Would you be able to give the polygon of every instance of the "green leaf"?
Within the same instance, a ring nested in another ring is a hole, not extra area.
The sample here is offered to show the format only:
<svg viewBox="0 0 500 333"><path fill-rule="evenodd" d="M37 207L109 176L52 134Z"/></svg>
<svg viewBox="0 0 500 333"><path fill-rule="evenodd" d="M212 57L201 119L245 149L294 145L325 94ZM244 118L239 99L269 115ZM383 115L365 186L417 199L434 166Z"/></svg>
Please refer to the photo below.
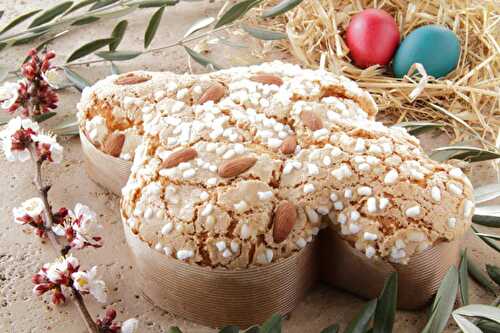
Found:
<svg viewBox="0 0 500 333"><path fill-rule="evenodd" d="M94 3L98 1L99 0L83 0L78 3L74 4L71 8L66 11L63 16L67 16L67 15L80 9L84 7Z"/></svg>
<svg viewBox="0 0 500 333"><path fill-rule="evenodd" d="M215 18L213 17L206 17L197 21L188 29L184 35L184 39L185 38L189 36L195 32L207 27L215 21Z"/></svg>
<svg viewBox="0 0 500 333"><path fill-rule="evenodd" d="M487 150L475 147L463 146L449 146L447 147L442 147L434 149L430 156L433 159L440 162L451 159L457 159L466 161L471 162L476 162L490 160L500 158L500 153Z"/></svg>
<svg viewBox="0 0 500 333"><path fill-rule="evenodd" d="M472 220L474 223L490 227L499 228L500 226L500 217L495 216L485 215L474 214L472 218Z"/></svg>
<svg viewBox="0 0 500 333"><path fill-rule="evenodd" d="M133 3L134 5L138 5L139 8L156 8L166 6L173 6L179 3L179 0L144 0Z"/></svg>
<svg viewBox="0 0 500 333"><path fill-rule="evenodd" d="M223 328L218 332L221 333L238 333L239 331L239 327L237 326L227 326Z"/></svg>
<svg viewBox="0 0 500 333"><path fill-rule="evenodd" d="M158 29L163 14L165 9L165 7L160 7L154 14L151 18L148 24L148 26L145 33L144 42L144 48L147 49L151 43Z"/></svg>
<svg viewBox="0 0 500 333"><path fill-rule="evenodd" d="M111 37L114 41L109 44L109 50L111 51L115 51L121 42L123 38L128 25L128 21L126 20L122 20L115 26L111 34Z"/></svg>
<svg viewBox="0 0 500 333"><path fill-rule="evenodd" d="M65 12L73 5L73 1L68 1L59 4L43 12L33 20L29 27L30 28L36 27L51 21L52 20Z"/></svg>
<svg viewBox="0 0 500 333"><path fill-rule="evenodd" d="M89 16L75 21L70 25L75 26L85 25L88 24L93 23L100 20L100 18L95 16Z"/></svg>
<svg viewBox="0 0 500 333"><path fill-rule="evenodd" d="M469 257L468 260L468 270L473 279L485 289L495 295L496 295L495 286L482 271Z"/></svg>
<svg viewBox="0 0 500 333"><path fill-rule="evenodd" d="M257 27L252 27L247 25L243 25L243 30L245 31L255 38L263 40L279 40L286 39L288 38L286 34L281 32L277 32Z"/></svg>
<svg viewBox="0 0 500 333"><path fill-rule="evenodd" d="M86 44L85 44L76 50L70 55L66 61L68 63L90 54L96 51L105 46L109 45L113 40L114 39L108 38L104 39L101 39L95 40Z"/></svg>
<svg viewBox="0 0 500 333"><path fill-rule="evenodd" d="M77 89L81 91L85 88L90 86L90 83L85 79L77 73L73 71L67 67L64 67L64 72L69 81L73 83Z"/></svg>
<svg viewBox="0 0 500 333"><path fill-rule="evenodd" d="M127 5L126 7L112 11L106 11L102 13L98 12L94 12L93 16L97 16L101 18L108 19L110 19L122 17L127 15L133 12L137 9L137 6L135 6Z"/></svg>
<svg viewBox="0 0 500 333"><path fill-rule="evenodd" d="M492 265L486 264L486 270L489 276L496 284L500 286L500 267L499 267Z"/></svg>
<svg viewBox="0 0 500 333"><path fill-rule="evenodd" d="M105 7L114 3L118 2L120 0L98 0L97 4L96 2L92 7L90 7L89 11L91 11Z"/></svg>
<svg viewBox="0 0 500 333"><path fill-rule="evenodd" d="M481 236L482 235L477 235L480 239L484 241L487 245L499 252L500 252L500 246L495 242L497 241L492 240L487 237ZM477 229L473 226L471 226L475 233L478 233Z"/></svg>
<svg viewBox="0 0 500 333"><path fill-rule="evenodd" d="M474 197L476 205L480 203L489 201L494 199L498 197L500 197L500 184L498 183L493 183L495 184L491 184L479 187L474 189Z"/></svg>
<svg viewBox="0 0 500 333"><path fill-rule="evenodd" d="M444 124L429 122L402 122L393 126L394 127L402 127L406 129L410 134L414 135L418 135L444 126Z"/></svg>
<svg viewBox="0 0 500 333"><path fill-rule="evenodd" d="M282 325L282 316L278 314L274 314L261 326L260 333L281 333Z"/></svg>
<svg viewBox="0 0 500 333"><path fill-rule="evenodd" d="M172 326L171 328L170 326L168 333L182 333L182 332L178 327Z"/></svg>
<svg viewBox="0 0 500 333"><path fill-rule="evenodd" d="M373 299L366 304L364 306L353 321L352 320L346 329L344 333L365 333L367 326L374 314L377 306L377 299Z"/></svg>
<svg viewBox="0 0 500 333"><path fill-rule="evenodd" d="M132 59L137 57L141 55L143 53L139 51L100 51L102 52L97 52L95 53L97 56L110 61L124 61Z"/></svg>
<svg viewBox="0 0 500 333"><path fill-rule="evenodd" d="M453 265L448 271L439 288L432 306L432 314L430 319L427 323L422 332L423 333L441 333L444 329L452 312L456 298L458 289L458 271Z"/></svg>
<svg viewBox="0 0 500 333"><path fill-rule="evenodd" d="M111 73L115 75L117 75L121 73L118 67L112 62L111 63Z"/></svg>
<svg viewBox="0 0 500 333"><path fill-rule="evenodd" d="M493 306L489 305L477 304L472 304L460 308L455 310L454 313L461 315L485 318L495 322L500 323L500 308Z"/></svg>
<svg viewBox="0 0 500 333"><path fill-rule="evenodd" d="M208 58L190 48L186 46L184 46L184 47L186 51L190 56L190 57L198 63L205 67L207 67L214 66L212 67L216 69L220 69L222 68Z"/></svg>
<svg viewBox="0 0 500 333"><path fill-rule="evenodd" d="M481 329L480 329L473 323L464 317L454 312L453 317L455 321L462 331L462 332L467 333L482 333Z"/></svg>
<svg viewBox="0 0 500 333"><path fill-rule="evenodd" d="M397 302L398 280L397 272L393 272L385 282L384 288L379 296L375 312L373 332L378 333L392 332L396 312Z"/></svg>
<svg viewBox="0 0 500 333"><path fill-rule="evenodd" d="M67 120L62 122L50 130L54 133L59 136L71 136L78 135L79 133L79 123L75 116L68 118Z"/></svg>
<svg viewBox="0 0 500 333"><path fill-rule="evenodd" d="M474 234L477 236L484 237L488 238L492 240L500 240L500 235L491 234L483 233L478 233L480 232Z"/></svg>
<svg viewBox="0 0 500 333"><path fill-rule="evenodd" d="M231 23L238 19L247 13L248 11L262 2L262 0L244 0L234 5L224 13L215 25L215 29Z"/></svg>
<svg viewBox="0 0 500 333"><path fill-rule="evenodd" d="M45 122L44 121L49 119L56 115L56 112L48 112L38 115L36 115L32 116L33 120L34 120L39 123Z"/></svg>
<svg viewBox="0 0 500 333"><path fill-rule="evenodd" d="M284 13L294 8L300 4L303 0L283 0L283 1L271 8L263 12L262 17L266 18L270 18Z"/></svg>
<svg viewBox="0 0 500 333"><path fill-rule="evenodd" d="M44 31L42 31L34 33L29 34L27 37L23 37L18 39L13 40L13 41L12 45L15 46L22 45L30 43L34 40L44 35L49 31L46 30Z"/></svg>
<svg viewBox="0 0 500 333"><path fill-rule="evenodd" d="M247 329L244 333L260 333L260 329L259 326L255 325Z"/></svg>
<svg viewBox="0 0 500 333"><path fill-rule="evenodd" d="M40 9L36 9L38 10L34 10L21 15L15 18L10 22L0 31L0 35L10 30L21 23L25 21L34 15L40 12L42 10Z"/></svg>
<svg viewBox="0 0 500 333"><path fill-rule="evenodd" d="M500 324L495 323L495 322L484 320L480 320L477 324L477 326L481 329L483 333L496 333L500 332Z"/></svg>
<svg viewBox="0 0 500 333"><path fill-rule="evenodd" d="M462 304L466 305L469 304L469 296L468 273L468 266L467 253L467 249L465 249L462 253L459 269L459 281L460 293Z"/></svg>
<svg viewBox="0 0 500 333"><path fill-rule="evenodd" d="M338 333L339 331L339 326L338 324L334 324L330 326L329 326L321 331L320 333Z"/></svg>

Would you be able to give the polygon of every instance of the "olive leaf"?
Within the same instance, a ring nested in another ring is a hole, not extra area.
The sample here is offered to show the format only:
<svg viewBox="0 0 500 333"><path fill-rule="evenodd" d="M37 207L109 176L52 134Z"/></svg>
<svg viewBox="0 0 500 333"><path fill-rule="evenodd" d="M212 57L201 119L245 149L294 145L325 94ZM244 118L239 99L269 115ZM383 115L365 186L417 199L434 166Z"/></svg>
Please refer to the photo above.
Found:
<svg viewBox="0 0 500 333"><path fill-rule="evenodd" d="M474 197L476 205L480 203L492 200L498 197L500 197L500 184L498 183L493 183L495 184L491 184L479 187L474 189Z"/></svg>
<svg viewBox="0 0 500 333"><path fill-rule="evenodd" d="M477 324L477 326L481 329L483 333L496 333L500 332L500 324L491 321L485 320L480 320Z"/></svg>
<svg viewBox="0 0 500 333"><path fill-rule="evenodd" d="M90 86L90 83L85 79L77 73L73 71L67 67L64 67L63 69L66 76L69 81L74 84L75 87L80 91L81 91L85 88Z"/></svg>
<svg viewBox="0 0 500 333"><path fill-rule="evenodd" d="M38 10L34 10L21 15L15 18L10 22L1 30L0 31L0 35L8 31L21 23L25 21L34 15L40 12L42 10L40 9L36 9Z"/></svg>
<svg viewBox="0 0 500 333"><path fill-rule="evenodd" d="M452 312L456 298L458 289L458 271L453 265L448 271L441 283L431 309L431 317L421 333L441 333L444 329Z"/></svg>
<svg viewBox="0 0 500 333"><path fill-rule="evenodd" d="M377 299L373 299L366 304L364 306L353 321L351 321L345 331L345 333L365 333L367 328L368 324L373 316L377 305Z"/></svg>
<svg viewBox="0 0 500 333"><path fill-rule="evenodd" d="M133 3L134 5L138 5L139 8L156 8L166 6L171 6L175 5L180 2L178 1L180 0L144 0Z"/></svg>
<svg viewBox="0 0 500 333"><path fill-rule="evenodd" d="M248 11L262 2L262 0L244 0L234 5L223 14L213 28L218 28L231 23L238 19L247 13Z"/></svg>
<svg viewBox="0 0 500 333"><path fill-rule="evenodd" d="M50 21L67 11L73 4L73 1L68 1L59 4L43 12L33 20L29 26L29 28L37 27Z"/></svg>
<svg viewBox="0 0 500 333"><path fill-rule="evenodd" d="M60 123L55 127L51 129L52 132L57 135L62 136L71 136L78 135L79 133L79 123L75 116L71 117L65 121Z"/></svg>
<svg viewBox="0 0 500 333"><path fill-rule="evenodd" d="M223 328L218 332L221 333L238 333L239 331L239 327L237 326L227 326Z"/></svg>
<svg viewBox="0 0 500 333"><path fill-rule="evenodd" d="M208 68L211 66L216 69L220 69L221 67L219 66L211 60L198 52L186 46L184 46L184 47L186 51L192 59L203 66Z"/></svg>
<svg viewBox="0 0 500 333"><path fill-rule="evenodd" d="M264 323L262 325L260 329L260 333L281 333L282 325L282 316L278 314L274 314Z"/></svg>
<svg viewBox="0 0 500 333"><path fill-rule="evenodd" d="M490 278L498 285L500 285L500 267L499 267L492 265L486 264L486 270Z"/></svg>
<svg viewBox="0 0 500 333"><path fill-rule="evenodd" d="M474 280L485 289L490 292L494 295L496 295L495 286L482 271L469 257L467 261L467 264L469 273Z"/></svg>
<svg viewBox="0 0 500 333"><path fill-rule="evenodd" d="M48 112L38 115L36 115L32 116L33 120L34 120L39 123L43 122L55 116L56 114L56 112Z"/></svg>
<svg viewBox="0 0 500 333"><path fill-rule="evenodd" d="M294 8L300 4L303 0L283 0L278 4L268 9L263 12L262 17L267 18L271 18L278 15L282 14Z"/></svg>
<svg viewBox="0 0 500 333"><path fill-rule="evenodd" d="M144 42L144 48L147 49L151 43L158 29L163 14L165 9L165 7L161 7L154 13L149 22L145 33Z"/></svg>
<svg viewBox="0 0 500 333"><path fill-rule="evenodd" d="M182 332L178 327L172 326L171 328L170 326L168 333L182 333Z"/></svg>
<svg viewBox="0 0 500 333"><path fill-rule="evenodd" d="M95 53L97 56L106 60L113 61L124 61L132 59L137 57L141 55L143 53L139 51L100 51L102 52L97 52Z"/></svg>
<svg viewBox="0 0 500 333"><path fill-rule="evenodd" d="M470 321L463 316L454 312L453 312L452 316L457 324L464 333L483 333L480 328Z"/></svg>
<svg viewBox="0 0 500 333"><path fill-rule="evenodd" d="M110 44L113 40L112 38L107 38L105 39L101 39L95 40L84 45L80 47L71 54L66 61L68 63L73 61L90 54Z"/></svg>
<svg viewBox="0 0 500 333"><path fill-rule="evenodd" d="M111 34L111 37L114 41L109 44L109 50L111 51L115 51L121 42L123 38L128 25L128 21L126 20L122 20L115 26Z"/></svg>
<svg viewBox="0 0 500 333"><path fill-rule="evenodd" d="M500 227L500 217L496 216L488 215L474 214L472 218L472 222L485 226L491 227L498 228Z"/></svg>
<svg viewBox="0 0 500 333"><path fill-rule="evenodd" d="M213 17L206 17L197 21L188 29L184 35L184 39L197 31L198 31L205 28L211 24L215 21L215 18Z"/></svg>
<svg viewBox="0 0 500 333"><path fill-rule="evenodd" d="M75 4L65 12L63 16L67 16L67 15L80 9L94 3L98 1L99 0L84 0L77 3Z"/></svg>
<svg viewBox="0 0 500 333"><path fill-rule="evenodd" d="M97 12L92 15L95 16L105 19L110 19L122 17L127 15L133 12L137 9L137 6L128 5L127 7L118 9L113 11L107 11L103 13Z"/></svg>
<svg viewBox="0 0 500 333"><path fill-rule="evenodd" d="M330 326L329 326L321 331L320 333L338 333L339 331L339 326L338 324L334 324Z"/></svg>
<svg viewBox="0 0 500 333"><path fill-rule="evenodd" d="M95 16L89 16L75 21L70 25L75 26L85 25L88 24L93 23L100 20L100 18Z"/></svg>
<svg viewBox="0 0 500 333"><path fill-rule="evenodd" d="M247 329L244 333L260 333L260 329L259 326L255 325Z"/></svg>
<svg viewBox="0 0 500 333"><path fill-rule="evenodd" d="M455 310L453 313L465 316L469 316L485 318L495 322L500 323L500 308L494 306L481 304L471 304L473 305L468 305Z"/></svg>
<svg viewBox="0 0 500 333"><path fill-rule="evenodd" d="M385 282L384 287L378 299L374 317L374 322L373 333L380 333L391 332L394 322L396 312L397 302L398 280L397 272L393 272L388 278Z"/></svg>
<svg viewBox="0 0 500 333"><path fill-rule="evenodd" d="M500 252L500 247L496 242L496 241L490 239L490 238L483 236L479 233L479 236L478 234L478 230L473 226L470 227L474 230L475 234L489 246L499 252Z"/></svg>
<svg viewBox="0 0 500 333"><path fill-rule="evenodd" d="M467 249L465 249L462 253L459 269L459 281L460 295L462 303L462 304L466 305L469 304L469 297L468 270Z"/></svg>
<svg viewBox="0 0 500 333"><path fill-rule="evenodd" d="M478 236L486 237L494 240L500 240L500 235L489 234L485 233L477 232L478 233L474 233Z"/></svg>
<svg viewBox="0 0 500 333"><path fill-rule="evenodd" d="M43 31L42 31L31 33L28 36L17 39L12 40L11 45L14 46L22 45L27 44L40 37L44 35L49 31L47 30Z"/></svg>
<svg viewBox="0 0 500 333"><path fill-rule="evenodd" d="M90 7L89 11L91 11L105 7L114 3L118 2L120 0L98 0L97 4L96 2L92 7Z"/></svg>
<svg viewBox="0 0 500 333"><path fill-rule="evenodd" d="M451 159L458 159L470 162L476 162L483 161L500 158L500 153L487 150L475 147L461 146L448 146L434 149L430 156L430 158L440 162Z"/></svg>
<svg viewBox="0 0 500 333"><path fill-rule="evenodd" d="M247 25L243 25L243 30L250 34L252 37L263 40L279 40L286 39L288 38L286 34L281 32L277 32L261 28L249 26Z"/></svg>
<svg viewBox="0 0 500 333"><path fill-rule="evenodd" d="M410 134L414 135L418 135L444 126L445 125L440 123L426 122L402 122L393 126L394 127L402 127L406 129Z"/></svg>

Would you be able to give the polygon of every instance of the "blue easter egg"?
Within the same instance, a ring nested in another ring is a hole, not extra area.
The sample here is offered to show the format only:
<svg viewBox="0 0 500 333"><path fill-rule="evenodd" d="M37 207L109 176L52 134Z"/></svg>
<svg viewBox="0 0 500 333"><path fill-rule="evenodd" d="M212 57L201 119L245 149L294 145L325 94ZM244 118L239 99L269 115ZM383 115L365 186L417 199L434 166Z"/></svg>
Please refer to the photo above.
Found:
<svg viewBox="0 0 500 333"><path fill-rule="evenodd" d="M409 34L407 36L400 45L393 59L392 65L395 76L401 78L406 75L411 66L415 63L421 63L424 67L427 73L437 78L445 76L457 67L460 55L460 43L455 33L445 27L437 25L427 25L416 29Z"/></svg>

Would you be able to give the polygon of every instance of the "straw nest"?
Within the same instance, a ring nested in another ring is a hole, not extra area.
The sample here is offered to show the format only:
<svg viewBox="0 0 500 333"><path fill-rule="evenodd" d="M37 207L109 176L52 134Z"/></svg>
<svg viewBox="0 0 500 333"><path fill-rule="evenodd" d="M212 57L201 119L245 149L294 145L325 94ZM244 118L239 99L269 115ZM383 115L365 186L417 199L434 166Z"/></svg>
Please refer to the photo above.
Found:
<svg viewBox="0 0 500 333"><path fill-rule="evenodd" d="M273 43L285 52L290 52L303 64L310 67L324 66L328 70L345 75L355 80L376 98L383 120L388 122L421 121L443 123L447 131L454 136L455 142L468 140L472 137L479 138L483 145L493 148L500 142L500 42L500 6L497 1L431 0L408 1L398 0L374 1L352 0L305 0L297 7L280 16L268 20L258 19L259 15L248 15L250 22L276 31L286 32L288 39ZM461 42L462 52L458 67L445 78L438 79L428 76L422 66L414 66L420 75L398 79L391 76L390 69L374 66L363 70L356 67L350 62L349 51L343 37L351 16L366 8L380 8L392 14L400 28L402 38L418 27L427 24L438 24L446 26L457 34ZM276 4L278 0L268 0L257 11Z"/></svg>

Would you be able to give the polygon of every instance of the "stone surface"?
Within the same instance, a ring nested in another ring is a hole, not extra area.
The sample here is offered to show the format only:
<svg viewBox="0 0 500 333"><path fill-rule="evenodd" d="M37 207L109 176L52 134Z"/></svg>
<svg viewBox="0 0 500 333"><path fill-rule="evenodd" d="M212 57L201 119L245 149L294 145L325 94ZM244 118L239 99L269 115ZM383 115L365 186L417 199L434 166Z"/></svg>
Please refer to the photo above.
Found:
<svg viewBox="0 0 500 333"><path fill-rule="evenodd" d="M106 281L109 289L108 305L117 309L120 321L134 316L140 320L140 332L164 332L172 325L177 325L187 333L204 333L215 331L189 322L152 306L135 285L134 271L125 242L119 217L119 199L96 185L89 180L85 172L79 139L61 139L65 149L65 159L63 163L45 168L45 175L54 186L50 193L50 198L55 207L66 206L73 207L78 202L90 205L97 213L104 227L105 246L99 250L87 249L77 254L84 269L99 264L101 277ZM32 169L29 163L12 165L1 158L0 163L0 187L3 191L0 200L1 214L0 219L0 332L86 332L76 309L71 303L57 307L49 303L47 297L40 298L33 296L31 277L44 262L52 261L55 255L50 246L39 241L28 228L23 229L12 222L11 209L23 201L32 197L34 193L31 181ZM364 301L341 291L322 285L317 285L284 323L284 331L293 333L306 332L315 333L332 323L340 323L343 329L361 308ZM165 45L181 37L190 25L202 16L215 15L223 3L204 4L197 2L187 2L166 11L153 46ZM119 66L122 71L135 69L158 70L168 70L181 73L189 70L184 52L180 47L156 52ZM61 62L78 46L87 41L107 37L116 21L109 21L84 27L68 34L53 45ZM57 0L0 0L0 7L6 12L0 20L2 26L16 15L34 8L46 8L61 1ZM141 49L143 34L147 20L152 10L133 13L129 18L129 29L123 44L128 49ZM500 265L499 255L469 233L465 241L471 255L478 264L491 263ZM419 332L426 323L426 312L400 312L396 316L395 332ZM61 93L60 114L49 121L46 125L55 124L74 112L80 94L76 90L68 89ZM474 166L469 174L474 185L496 181L489 162L479 166ZM13 69L24 57L28 46L20 46L0 53L0 63ZM79 69L80 73L89 79L96 80L110 73L109 65L99 64ZM472 282L471 301L477 303L488 303L492 301L492 296ZM103 314L104 306L87 297L88 306L93 315ZM427 149L438 143L446 142L445 136L441 141L427 135L422 142ZM243 64L260 60L234 56L233 61ZM454 331L451 324L447 331Z"/></svg>

